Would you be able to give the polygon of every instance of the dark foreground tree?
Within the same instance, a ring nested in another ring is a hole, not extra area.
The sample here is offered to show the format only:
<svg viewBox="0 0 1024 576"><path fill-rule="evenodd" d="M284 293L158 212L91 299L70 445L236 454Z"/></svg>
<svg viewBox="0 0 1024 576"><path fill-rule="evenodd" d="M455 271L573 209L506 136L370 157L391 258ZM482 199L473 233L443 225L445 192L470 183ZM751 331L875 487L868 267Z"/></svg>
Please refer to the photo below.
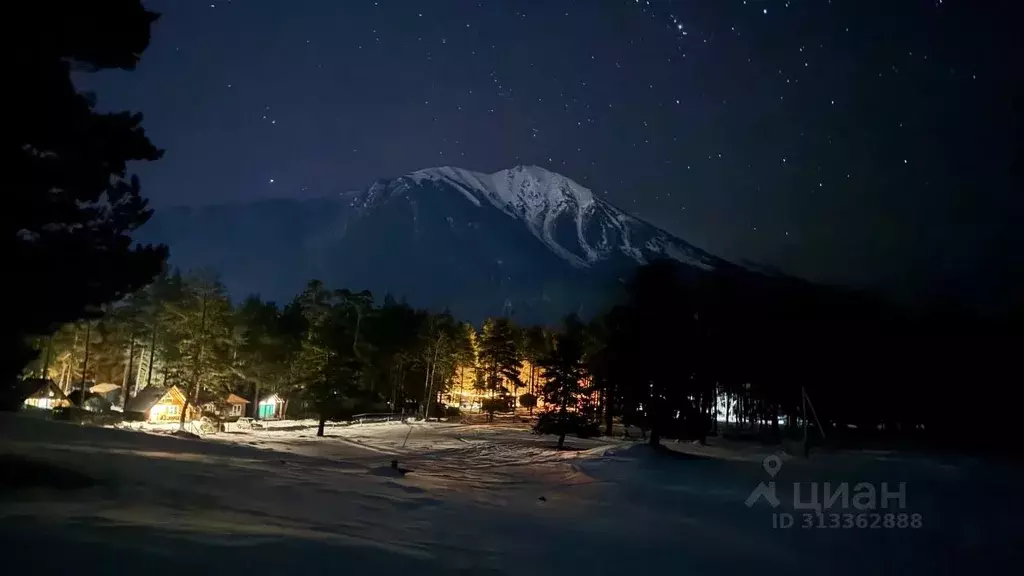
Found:
<svg viewBox="0 0 1024 576"><path fill-rule="evenodd" d="M52 333L61 324L99 313L101 304L117 300L149 283L161 269L166 258L165 246L132 246L130 233L147 221L151 213L140 193L139 179L126 173L127 161L159 159L161 152L149 141L140 125L142 115L125 112L97 113L93 96L77 92L70 76L72 70L134 69L150 38L150 27L158 15L145 9L140 0L106 0L98 3L73 0L46 0L21 4L18 11L19 43L11 61L19 88L11 91L3 154L10 193L4 208L3 233L8 245L4 269L17 274L16 280L7 283L9 302L18 302L4 319L0 342L4 351L0 372L5 388L37 352L27 343L29 337Z"/></svg>
<svg viewBox="0 0 1024 576"><path fill-rule="evenodd" d="M519 396L519 402L520 406L528 409L531 417L534 409L537 405L537 396L531 393L527 393Z"/></svg>
<svg viewBox="0 0 1024 576"><path fill-rule="evenodd" d="M558 434L558 449L563 447L566 434L582 428L581 415L576 409L581 393L581 386L586 374L584 360L585 337L583 325L575 315L571 315L565 319L563 332L555 336L554 345L549 353L540 358L540 366L546 381L543 391L544 398L547 409L538 421L535 431L541 434Z"/></svg>

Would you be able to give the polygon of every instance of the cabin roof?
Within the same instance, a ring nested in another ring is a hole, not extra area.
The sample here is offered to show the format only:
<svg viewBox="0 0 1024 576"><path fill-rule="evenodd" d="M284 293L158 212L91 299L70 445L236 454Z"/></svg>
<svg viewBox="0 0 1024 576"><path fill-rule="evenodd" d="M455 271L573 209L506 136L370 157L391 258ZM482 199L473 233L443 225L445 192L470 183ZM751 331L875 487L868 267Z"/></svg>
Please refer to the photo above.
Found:
<svg viewBox="0 0 1024 576"><path fill-rule="evenodd" d="M278 403L282 403L285 401L277 394L275 393L264 397L260 400L260 404Z"/></svg>
<svg viewBox="0 0 1024 576"><path fill-rule="evenodd" d="M179 389L175 386L168 388L164 388L152 386L139 391L129 402L128 411L137 412L144 412L148 410L163 399L166 395L170 394L178 402L183 402L184 398Z"/></svg>
<svg viewBox="0 0 1024 576"><path fill-rule="evenodd" d="M25 382L33 391L26 397L31 398L38 398L53 397L65 400L68 398L59 387L51 380L36 379L33 383L32 381Z"/></svg>
<svg viewBox="0 0 1024 576"><path fill-rule="evenodd" d="M119 390L122 386L117 384L111 383L103 383L92 386L89 390L90 392L98 394L106 394L114 390Z"/></svg>
<svg viewBox="0 0 1024 576"><path fill-rule="evenodd" d="M225 401L229 404L248 404L249 401L231 392L227 397Z"/></svg>

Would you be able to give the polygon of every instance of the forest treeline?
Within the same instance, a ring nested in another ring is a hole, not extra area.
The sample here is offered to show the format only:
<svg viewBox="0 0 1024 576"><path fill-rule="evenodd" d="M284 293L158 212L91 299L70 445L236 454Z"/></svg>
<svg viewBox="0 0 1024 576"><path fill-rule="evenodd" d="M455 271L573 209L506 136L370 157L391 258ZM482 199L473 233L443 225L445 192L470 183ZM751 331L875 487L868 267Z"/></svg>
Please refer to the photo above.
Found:
<svg viewBox="0 0 1024 576"><path fill-rule="evenodd" d="M291 403L290 414L339 420L370 411L432 418L458 414L444 401L469 388L484 400L477 408L490 413L543 404L536 430L563 435L609 433L617 421L649 430L652 443L665 437L698 439L714 431L725 407L733 424L784 434L779 422L794 424L802 418L805 391L818 416L809 426L839 438L853 434L923 436L950 441L970 414L968 402L950 391L997 382L1011 357L996 326L949 310L911 313L865 294L731 269L695 274L673 261L656 261L636 269L619 304L592 319L567 316L560 326L519 326L511 315L487 319L477 327L446 312L422 310L386 295L377 299L369 292L332 289L315 280L283 306L251 296L233 305L223 285L211 274L163 275L144 289L106 308L100 317L70 324L34 343L42 353L26 373L46 372L72 389L85 383L118 382L128 396L149 385L178 386L191 401L234 393L252 399L275 393ZM91 349L85 366L86 338Z"/></svg>

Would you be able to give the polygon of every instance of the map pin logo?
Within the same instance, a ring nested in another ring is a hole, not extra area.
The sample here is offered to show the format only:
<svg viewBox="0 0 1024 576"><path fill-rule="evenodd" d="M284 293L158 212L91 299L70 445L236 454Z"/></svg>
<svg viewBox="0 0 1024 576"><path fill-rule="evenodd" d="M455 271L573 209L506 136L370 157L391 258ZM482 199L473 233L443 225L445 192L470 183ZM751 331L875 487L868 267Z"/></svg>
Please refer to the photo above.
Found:
<svg viewBox="0 0 1024 576"><path fill-rule="evenodd" d="M780 470L782 463L781 459L777 456L773 454L766 457L763 461L763 467L770 477L774 478Z"/></svg>

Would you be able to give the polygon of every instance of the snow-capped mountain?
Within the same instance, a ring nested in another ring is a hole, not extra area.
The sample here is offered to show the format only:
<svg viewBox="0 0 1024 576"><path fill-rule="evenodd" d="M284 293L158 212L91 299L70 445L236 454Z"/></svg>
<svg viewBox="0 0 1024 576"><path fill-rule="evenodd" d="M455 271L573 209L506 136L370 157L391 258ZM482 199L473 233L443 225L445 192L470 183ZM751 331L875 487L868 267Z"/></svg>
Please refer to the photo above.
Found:
<svg viewBox="0 0 1024 576"><path fill-rule="evenodd" d="M388 293L419 306L448 307L459 316L474 320L510 310L527 322L550 322L569 312L594 313L614 295L618 281L638 264L660 257L673 258L697 271L730 265L670 234L616 208L565 176L534 166L522 166L487 174L450 167L424 169L395 179L378 181L364 190L318 200L275 200L246 204L160 210L140 233L141 240L165 242L171 247L171 264L187 269L211 268L219 272L234 296L254 292L283 301L298 292L308 279L318 278L330 286L372 290L378 297Z"/></svg>
<svg viewBox="0 0 1024 576"><path fill-rule="evenodd" d="M652 256L666 256L703 269L712 267L714 258L595 197L592 192L566 177L537 166L521 166L491 174L483 174L451 167L434 168L415 172L402 179L420 186L450 187L465 195L466 199L479 208L486 201L509 216L522 221L533 236L574 267L589 267L622 254L641 264Z"/></svg>

